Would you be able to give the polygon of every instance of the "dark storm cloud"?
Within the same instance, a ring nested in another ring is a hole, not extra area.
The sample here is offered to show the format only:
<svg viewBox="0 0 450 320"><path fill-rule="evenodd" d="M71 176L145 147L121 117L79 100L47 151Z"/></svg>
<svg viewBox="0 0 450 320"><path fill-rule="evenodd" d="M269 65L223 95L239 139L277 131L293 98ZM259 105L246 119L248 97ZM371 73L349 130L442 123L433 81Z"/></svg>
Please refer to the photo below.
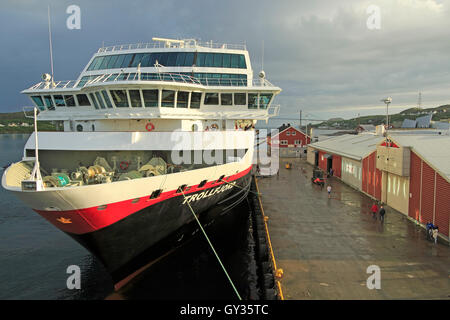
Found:
<svg viewBox="0 0 450 320"><path fill-rule="evenodd" d="M90 57L104 41L105 45L133 43L149 41L153 36L210 40L229 43L246 43L252 58L252 66L256 74L260 71L262 42L264 41L264 68L269 80L284 90L277 100L283 106L282 114L296 113L300 108L325 118L379 112L381 96L391 95L394 100L392 107L397 108L416 105L418 91L422 91L424 103L432 105L449 102L450 95L447 88L450 80L449 38L450 28L449 1L418 0L340 1L291 1L243 0L217 1L213 0L157 1L15 1L1 1L0 21L2 49L0 53L2 72L0 95L0 107L2 111L18 110L21 106L31 104L18 92L40 80L41 74L50 70L47 25L47 3L51 4L56 80L75 79ZM73 3L81 7L81 30L67 30L66 25L66 8ZM381 8L381 30L369 30L366 25L367 16L366 9L373 3Z"/></svg>

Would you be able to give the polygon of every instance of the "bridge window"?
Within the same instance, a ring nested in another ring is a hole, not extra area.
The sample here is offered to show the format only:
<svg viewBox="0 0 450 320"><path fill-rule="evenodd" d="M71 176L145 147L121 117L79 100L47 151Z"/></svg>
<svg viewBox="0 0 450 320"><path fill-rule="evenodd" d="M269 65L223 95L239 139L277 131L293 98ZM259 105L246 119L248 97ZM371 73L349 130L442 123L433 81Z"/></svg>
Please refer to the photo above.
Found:
<svg viewBox="0 0 450 320"><path fill-rule="evenodd" d="M239 59L238 55L232 55L231 64L231 68L238 68L239 66Z"/></svg>
<svg viewBox="0 0 450 320"><path fill-rule="evenodd" d="M121 68L128 68L130 64L132 61L132 59L134 55L132 54L127 54L127 56L126 54L122 63Z"/></svg>
<svg viewBox="0 0 450 320"><path fill-rule="evenodd" d="M200 92L192 92L191 95L191 101L190 108L200 108L201 99L202 93Z"/></svg>
<svg viewBox="0 0 450 320"><path fill-rule="evenodd" d="M113 99L114 103L118 108L123 107L128 107L128 100L126 90L111 90L110 92Z"/></svg>
<svg viewBox="0 0 450 320"><path fill-rule="evenodd" d="M239 55L239 68L241 68L245 69L246 67L245 56L243 55Z"/></svg>
<svg viewBox="0 0 450 320"><path fill-rule="evenodd" d="M194 54L193 52L189 52L184 55L186 55L185 57L184 66L192 66L194 63Z"/></svg>
<svg viewBox="0 0 450 320"><path fill-rule="evenodd" d="M101 56L94 58L87 70L90 71L95 70L119 68L137 67L140 62L142 67L153 67L157 60L161 65L168 66L175 66L179 67L186 66L191 66L195 63L198 67L232 68L246 68L245 56L241 54L208 53L202 52L198 53L195 59L195 52L156 52L152 53L147 53L125 54Z"/></svg>
<svg viewBox="0 0 450 320"><path fill-rule="evenodd" d="M166 65L169 66L175 66L176 64L177 57L178 53L176 52L171 52L166 54L168 54L168 57Z"/></svg>
<svg viewBox="0 0 450 320"><path fill-rule="evenodd" d="M221 105L230 105L234 104L232 102L232 93L222 93L221 96Z"/></svg>
<svg viewBox="0 0 450 320"><path fill-rule="evenodd" d="M207 53L205 59L205 67L211 67L213 66L214 54L212 53Z"/></svg>
<svg viewBox="0 0 450 320"><path fill-rule="evenodd" d="M131 104L132 107L142 107L142 104L140 95L140 91L138 90L129 90L129 92Z"/></svg>
<svg viewBox="0 0 450 320"><path fill-rule="evenodd" d="M254 93L249 93L248 96L248 108L251 109L257 109L257 105L258 101L257 100L258 98L258 94Z"/></svg>
<svg viewBox="0 0 450 320"><path fill-rule="evenodd" d="M138 53L137 55L136 53L132 62L131 67L137 67L141 61L142 57L143 59L144 54L142 53Z"/></svg>
<svg viewBox="0 0 450 320"><path fill-rule="evenodd" d="M49 96L44 96L45 105L46 105L48 110L55 110L55 107L53 103L52 97L48 95Z"/></svg>
<svg viewBox="0 0 450 320"><path fill-rule="evenodd" d="M108 108L113 108L113 106L109 97L106 91L104 90L103 89L102 94Z"/></svg>
<svg viewBox="0 0 450 320"><path fill-rule="evenodd" d="M99 109L99 107L98 102L97 102L93 93L90 93L89 95L94 105L95 109Z"/></svg>
<svg viewBox="0 0 450 320"><path fill-rule="evenodd" d="M144 101L145 107L158 107L158 96L159 90L142 90L143 94Z"/></svg>
<svg viewBox="0 0 450 320"><path fill-rule="evenodd" d="M81 106L91 106L91 104L87 96L88 95L82 94L77 94L76 96L78 101L78 105Z"/></svg>
<svg viewBox="0 0 450 320"><path fill-rule="evenodd" d="M158 56L158 63L164 66L167 66L168 54L166 53L160 53Z"/></svg>
<svg viewBox="0 0 450 320"><path fill-rule="evenodd" d="M231 54L224 54L223 57L223 67L226 68L230 68L231 66Z"/></svg>
<svg viewBox="0 0 450 320"><path fill-rule="evenodd" d="M74 97L73 95L64 95L64 100L67 107L73 107L75 106L75 102Z"/></svg>
<svg viewBox="0 0 450 320"><path fill-rule="evenodd" d="M205 93L205 99L204 104L207 105L218 105L219 103L219 94L217 93Z"/></svg>
<svg viewBox="0 0 450 320"><path fill-rule="evenodd" d="M111 58L111 56L105 56L99 68L100 69L106 69L109 62Z"/></svg>
<svg viewBox="0 0 450 320"><path fill-rule="evenodd" d="M95 92L95 95L100 105L101 109L106 109L105 105L103 101L99 92Z"/></svg>
<svg viewBox="0 0 450 320"><path fill-rule="evenodd" d="M175 65L178 66L185 66L184 62L185 64L186 53L182 52L179 52L177 55L176 61Z"/></svg>
<svg viewBox="0 0 450 320"><path fill-rule="evenodd" d="M213 66L216 67L222 67L223 59L223 54L216 54L218 53L214 54L213 59Z"/></svg>
<svg viewBox="0 0 450 320"><path fill-rule="evenodd" d="M234 104L237 105L247 105L246 93L234 93Z"/></svg>
<svg viewBox="0 0 450 320"><path fill-rule="evenodd" d="M43 111L44 109L45 111L45 107L41 96L31 96L31 97L34 102L38 107L39 109Z"/></svg>
<svg viewBox="0 0 450 320"><path fill-rule="evenodd" d="M122 65L124 61L125 57L125 55L119 55L113 67L114 68L121 68Z"/></svg>
<svg viewBox="0 0 450 320"><path fill-rule="evenodd" d="M162 90L161 105L161 107L174 107L175 95L175 91L171 90Z"/></svg>
<svg viewBox="0 0 450 320"><path fill-rule="evenodd" d="M177 97L177 108L187 108L188 106L189 92L179 91L178 90Z"/></svg>
<svg viewBox="0 0 450 320"><path fill-rule="evenodd" d="M98 70L102 62L103 62L104 56L100 56L102 57L96 57L93 61L88 69L89 71L92 70Z"/></svg>
<svg viewBox="0 0 450 320"><path fill-rule="evenodd" d="M108 63L107 68L110 69L114 68L114 66L119 56L120 55L112 55Z"/></svg>
<svg viewBox="0 0 450 320"><path fill-rule="evenodd" d="M273 94L269 93L261 93L259 97L259 103L260 109L267 109L269 103L272 98Z"/></svg>
<svg viewBox="0 0 450 320"><path fill-rule="evenodd" d="M198 53L197 56L196 62L196 66L201 67L203 67L205 64L206 53Z"/></svg>

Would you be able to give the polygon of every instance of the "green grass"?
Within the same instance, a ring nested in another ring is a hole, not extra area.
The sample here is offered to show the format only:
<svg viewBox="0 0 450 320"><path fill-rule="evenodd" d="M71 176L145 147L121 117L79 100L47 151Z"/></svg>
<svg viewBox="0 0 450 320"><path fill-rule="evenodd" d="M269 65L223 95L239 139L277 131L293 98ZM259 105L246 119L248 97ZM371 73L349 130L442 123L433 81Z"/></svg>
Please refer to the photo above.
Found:
<svg viewBox="0 0 450 320"><path fill-rule="evenodd" d="M0 133L30 133L34 131L33 123L33 119L29 118L26 118L23 112L16 112L12 113L0 113L0 124L5 125L0 127ZM56 127L49 121L38 121L38 131L56 131ZM7 125L12 123L20 124L23 123L27 123L30 125L27 127L18 126L16 127L10 127Z"/></svg>

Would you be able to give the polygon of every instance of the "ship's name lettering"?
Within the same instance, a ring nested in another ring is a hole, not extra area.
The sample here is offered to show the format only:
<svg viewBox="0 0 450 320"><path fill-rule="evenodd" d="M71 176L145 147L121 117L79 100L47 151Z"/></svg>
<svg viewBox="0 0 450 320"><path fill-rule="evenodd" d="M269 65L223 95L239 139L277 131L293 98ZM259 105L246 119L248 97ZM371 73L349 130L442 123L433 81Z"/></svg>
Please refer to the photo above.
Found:
<svg viewBox="0 0 450 320"><path fill-rule="evenodd" d="M202 192L198 194L190 195L186 196L184 201L183 204L187 202L191 202L210 197L216 194L221 193L234 187L232 186L234 185L226 184L214 189L210 189L206 191Z"/></svg>

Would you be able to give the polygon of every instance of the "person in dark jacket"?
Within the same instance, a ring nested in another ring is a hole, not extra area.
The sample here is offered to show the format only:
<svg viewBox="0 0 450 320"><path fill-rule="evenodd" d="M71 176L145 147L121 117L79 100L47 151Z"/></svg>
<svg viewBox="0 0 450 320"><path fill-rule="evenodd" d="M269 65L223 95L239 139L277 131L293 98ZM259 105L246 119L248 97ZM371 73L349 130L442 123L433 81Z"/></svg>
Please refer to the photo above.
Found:
<svg viewBox="0 0 450 320"><path fill-rule="evenodd" d="M380 215L380 219L383 223L384 221L385 210L383 205L381 205L380 208L379 213Z"/></svg>

